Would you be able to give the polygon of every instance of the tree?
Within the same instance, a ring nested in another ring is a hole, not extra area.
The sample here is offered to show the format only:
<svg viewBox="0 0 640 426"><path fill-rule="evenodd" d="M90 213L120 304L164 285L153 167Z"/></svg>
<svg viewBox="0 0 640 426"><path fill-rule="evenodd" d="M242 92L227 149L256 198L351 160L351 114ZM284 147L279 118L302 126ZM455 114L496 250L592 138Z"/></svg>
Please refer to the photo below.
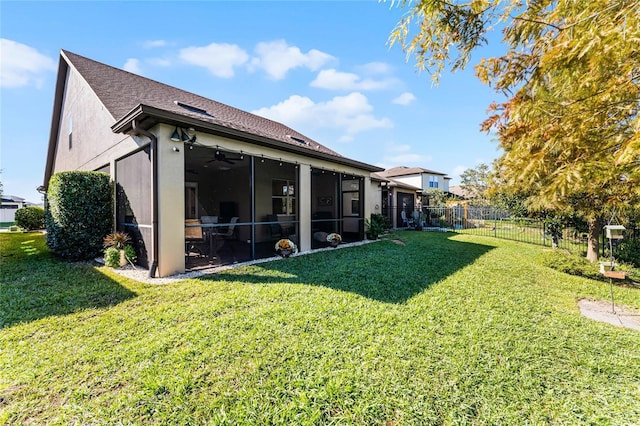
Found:
<svg viewBox="0 0 640 426"><path fill-rule="evenodd" d="M446 205L447 195L445 192L439 189L427 189L422 192L423 197L428 201L424 205L431 207L440 207Z"/></svg>
<svg viewBox="0 0 640 426"><path fill-rule="evenodd" d="M461 181L461 187L471 199L483 200L487 198L487 190L489 186L490 172L489 166L483 163L481 163L474 168L467 169L460 175Z"/></svg>
<svg viewBox="0 0 640 426"><path fill-rule="evenodd" d="M431 70L436 81L447 65L453 70L466 66L473 50L486 42L486 33L502 24L506 54L498 57L482 59L476 67L476 76L509 98L506 103L490 105L491 116L483 123L482 129L495 132L503 152L496 170L513 193L528 193L527 206L531 209L543 209L582 215L589 223L588 258L594 262L597 258L599 223L613 209L640 208L640 54L636 48L640 41L640 2L628 0L572 1L470 0L466 2L455 1L423 0L415 3L400 1L399 6L413 6L391 34L391 42L400 42L406 53L415 55L418 67Z"/></svg>

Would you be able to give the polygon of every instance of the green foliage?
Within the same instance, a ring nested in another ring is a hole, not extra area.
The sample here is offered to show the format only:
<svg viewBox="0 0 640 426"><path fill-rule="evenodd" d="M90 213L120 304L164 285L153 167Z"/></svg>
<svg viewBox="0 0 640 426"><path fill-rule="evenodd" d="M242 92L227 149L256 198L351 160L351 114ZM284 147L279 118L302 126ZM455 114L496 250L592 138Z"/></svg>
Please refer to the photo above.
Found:
<svg viewBox="0 0 640 426"><path fill-rule="evenodd" d="M103 243L103 247L114 247L118 249L123 249L131 242L131 237L127 233L123 232L116 231L116 232L110 234L105 237Z"/></svg>
<svg viewBox="0 0 640 426"><path fill-rule="evenodd" d="M489 186L489 180L490 176L489 172L489 168L485 163L481 163L474 168L467 169L460 175L461 181L460 187L464 190L468 197L475 200L480 199L487 199L487 190Z"/></svg>
<svg viewBox="0 0 640 426"><path fill-rule="evenodd" d="M124 248L125 256L126 259L132 263L135 264L135 263L137 259L137 254L134 247L130 245L126 245Z"/></svg>
<svg viewBox="0 0 640 426"><path fill-rule="evenodd" d="M391 224L389 219L387 216L380 214L371 214L371 220L365 219L365 223L367 238L374 240L379 238L383 233L387 231L391 228Z"/></svg>
<svg viewBox="0 0 640 426"><path fill-rule="evenodd" d="M615 248L616 258L619 260L632 264L637 267L640 267L640 240L625 239Z"/></svg>
<svg viewBox="0 0 640 426"><path fill-rule="evenodd" d="M15 214L15 221L17 225L21 228L25 230L29 230L44 229L44 222L45 212L42 208L34 206L29 206L18 209Z"/></svg>
<svg viewBox="0 0 640 426"><path fill-rule="evenodd" d="M439 189L428 189L423 191L423 195L428 199L427 204L428 206L433 207L445 206L448 198L447 194L443 191Z"/></svg>
<svg viewBox="0 0 640 426"><path fill-rule="evenodd" d="M541 257L542 264L555 270L569 274L598 280L602 280L602 275L599 271L597 266L590 262L585 258L581 256L575 255L563 250L544 251Z"/></svg>
<svg viewBox="0 0 640 426"><path fill-rule="evenodd" d="M105 265L110 267L115 268L120 266L120 249L113 247L109 247L104 250L104 255Z"/></svg>
<svg viewBox="0 0 640 426"><path fill-rule="evenodd" d="M48 206L45 217L47 233L47 244L58 255L69 260L83 260L95 258L101 254L103 247L103 238L112 230L112 190L108 175L100 172L70 171L55 173L50 180L47 194Z"/></svg>
<svg viewBox="0 0 640 426"><path fill-rule="evenodd" d="M565 227L564 223L561 217L556 215L552 215L545 218L543 222L544 224L545 231L552 239L553 248L557 248L559 241L562 237L563 231Z"/></svg>
<svg viewBox="0 0 640 426"><path fill-rule="evenodd" d="M640 59L635 48L640 39L640 2L630 0L568 1L472 0L468 1L400 0L398 5L411 8L391 34L391 42L399 42L407 53L415 55L418 67L432 70L436 78L449 64L453 70L465 67L475 49L486 42L486 35L497 26L502 26L504 51L502 56L482 59L476 66L477 78L509 97L506 102L489 106L490 116L481 127L497 135L503 153L496 165L497 173L511 193L527 193L529 210L556 209L564 214L576 213L590 223L587 256L594 261L597 256L597 227L595 222L613 208L640 207L640 88L639 80Z"/></svg>
<svg viewBox="0 0 640 426"><path fill-rule="evenodd" d="M133 246L127 244L122 247L124 248L119 248L115 246L108 246L104 251L104 255L105 265L114 268L120 267L121 255L121 251L124 251L124 256L126 260L130 262L135 264L137 259L137 255L135 250Z"/></svg>

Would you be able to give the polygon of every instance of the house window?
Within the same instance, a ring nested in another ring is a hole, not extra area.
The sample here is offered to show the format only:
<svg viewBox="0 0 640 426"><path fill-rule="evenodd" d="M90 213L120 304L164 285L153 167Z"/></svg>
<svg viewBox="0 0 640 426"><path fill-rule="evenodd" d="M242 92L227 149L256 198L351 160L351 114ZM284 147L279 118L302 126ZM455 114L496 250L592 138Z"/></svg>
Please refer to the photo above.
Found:
<svg viewBox="0 0 640 426"><path fill-rule="evenodd" d="M274 179L272 182L272 210L273 214L283 214L292 215L296 214L295 209L296 202L295 193L295 183L296 182L284 179Z"/></svg>
<svg viewBox="0 0 640 426"><path fill-rule="evenodd" d="M193 219L198 218L198 182L185 182L185 219Z"/></svg>
<svg viewBox="0 0 640 426"><path fill-rule="evenodd" d="M69 117L68 122L68 149L71 150L72 148L72 125L73 125L72 121L72 117Z"/></svg>
<svg viewBox="0 0 640 426"><path fill-rule="evenodd" d="M429 188L438 188L438 177L436 176L430 176L429 179Z"/></svg>

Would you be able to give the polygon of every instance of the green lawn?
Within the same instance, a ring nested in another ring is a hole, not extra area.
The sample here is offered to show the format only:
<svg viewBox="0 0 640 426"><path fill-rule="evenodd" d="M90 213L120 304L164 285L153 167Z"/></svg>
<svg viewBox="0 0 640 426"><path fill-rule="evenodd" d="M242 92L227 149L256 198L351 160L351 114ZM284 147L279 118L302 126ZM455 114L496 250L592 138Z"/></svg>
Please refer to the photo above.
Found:
<svg viewBox="0 0 640 426"><path fill-rule="evenodd" d="M41 234L0 234L1 254L0 311L0 424L271 424L294 425L321 424L397 425L594 424L628 425L640 423L640 332L589 320L580 315L576 302L581 298L608 299L609 284L566 275L540 265L538 257L541 247L477 236L406 231L394 235L407 245L385 241L231 270L215 276L162 285L147 285L125 279L107 269L59 262L47 252ZM640 309L640 290L615 287L616 301Z"/></svg>

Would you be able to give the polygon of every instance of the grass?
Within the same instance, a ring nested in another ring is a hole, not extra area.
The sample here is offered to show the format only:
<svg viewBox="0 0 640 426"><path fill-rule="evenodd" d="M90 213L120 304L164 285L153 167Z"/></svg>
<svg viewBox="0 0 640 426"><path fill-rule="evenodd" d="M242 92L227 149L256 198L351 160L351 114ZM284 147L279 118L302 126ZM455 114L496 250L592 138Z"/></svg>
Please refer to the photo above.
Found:
<svg viewBox="0 0 640 426"><path fill-rule="evenodd" d="M640 420L640 333L589 320L580 315L575 302L581 298L608 299L608 284L555 272L539 263L540 247L489 238L440 233L406 232L393 235L407 243L403 246L386 241L235 269L217 275L165 285L148 285L124 279L106 268L61 263L47 252L40 234L0 234L2 269L0 291L0 424L356 424L360 425L523 424L635 424ZM615 287L616 302L640 309L640 290Z"/></svg>

